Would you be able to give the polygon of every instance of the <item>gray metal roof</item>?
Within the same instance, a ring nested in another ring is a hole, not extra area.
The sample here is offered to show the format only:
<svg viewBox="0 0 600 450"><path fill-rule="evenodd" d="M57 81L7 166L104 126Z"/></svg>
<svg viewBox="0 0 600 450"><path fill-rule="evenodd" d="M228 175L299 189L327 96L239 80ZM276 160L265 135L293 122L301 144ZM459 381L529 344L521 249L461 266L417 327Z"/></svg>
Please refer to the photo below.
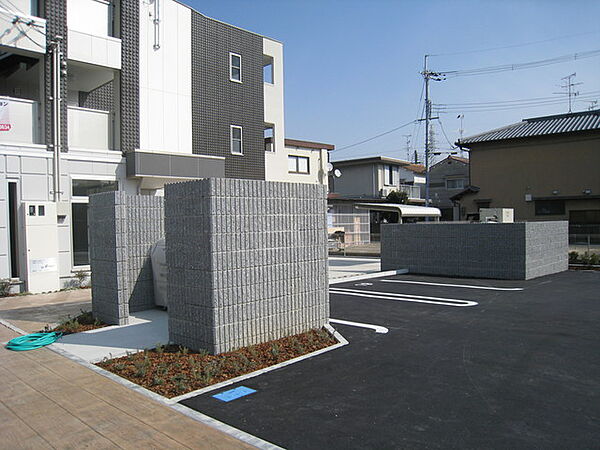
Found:
<svg viewBox="0 0 600 450"><path fill-rule="evenodd" d="M530 137L566 133L594 130L600 130L600 108L596 110L574 113L525 119L521 122L496 129L459 140L456 145L463 145L468 147L468 144Z"/></svg>

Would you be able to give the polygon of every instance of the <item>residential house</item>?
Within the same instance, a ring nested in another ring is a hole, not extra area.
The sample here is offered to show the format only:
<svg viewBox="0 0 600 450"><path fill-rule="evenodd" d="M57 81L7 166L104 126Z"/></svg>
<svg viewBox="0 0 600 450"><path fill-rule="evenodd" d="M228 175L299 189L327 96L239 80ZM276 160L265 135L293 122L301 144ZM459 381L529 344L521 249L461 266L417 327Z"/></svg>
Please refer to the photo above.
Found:
<svg viewBox="0 0 600 450"><path fill-rule="evenodd" d="M287 169L288 155L284 140L282 43L210 18L175 0L48 0L42 1L14 0L0 3L0 215L0 277L23 282L22 290L55 290L69 282L77 270L89 270L87 230L87 204L90 193L119 189L133 194L161 195L165 183L211 176L259 179L274 179L268 164L280 162ZM265 137L272 137L273 148L265 152Z"/></svg>
<svg viewBox="0 0 600 450"><path fill-rule="evenodd" d="M568 220L573 234L583 229L600 236L600 109L589 111L532 118L460 140L457 145L468 150L470 155L470 186L451 198L461 204L461 218L477 218L480 207L513 208L515 220L537 221L542 220Z"/></svg>
<svg viewBox="0 0 600 450"><path fill-rule="evenodd" d="M272 145L272 136L265 136L265 145L267 164L267 180L280 181L323 184L327 186L328 180L328 174L329 152L335 149L334 145L303 140L289 139L284 140L285 146L284 151L279 153L288 158L277 157L270 159L275 151Z"/></svg>
<svg viewBox="0 0 600 450"><path fill-rule="evenodd" d="M393 191L406 192L409 204L423 204L424 200L421 195L421 187L425 182L425 166L394 158L379 156L357 159L342 160L333 162L334 169L339 171L342 176L336 177L334 173L330 173L329 180L329 196L328 200L329 224L331 228L344 228L346 236L346 244L364 244L378 239L380 224L388 220L389 213L376 210L368 211L363 209L359 210L355 207L357 203L370 202L370 203L385 202L388 194Z"/></svg>
<svg viewBox="0 0 600 450"><path fill-rule="evenodd" d="M450 198L454 195L464 190L469 183L469 160L465 158L453 155L449 156L431 166L429 170L430 188L430 206L439 208L442 214L441 220L445 221L460 220L460 213L459 209Z"/></svg>

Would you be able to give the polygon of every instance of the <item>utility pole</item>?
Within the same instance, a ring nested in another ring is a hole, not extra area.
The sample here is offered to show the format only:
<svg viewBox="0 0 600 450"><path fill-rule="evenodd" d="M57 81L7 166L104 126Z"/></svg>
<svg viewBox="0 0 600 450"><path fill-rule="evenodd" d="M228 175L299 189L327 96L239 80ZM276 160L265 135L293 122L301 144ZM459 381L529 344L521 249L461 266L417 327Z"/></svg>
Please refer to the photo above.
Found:
<svg viewBox="0 0 600 450"><path fill-rule="evenodd" d="M440 81L445 79L442 73L430 72L428 69L428 55L424 55L424 68L422 74L425 81L425 118L420 120L425 120L425 147L426 185L425 194L426 206L428 206L430 202L430 182L429 178L430 156L430 121L433 119L437 119L440 117L431 117L431 102L429 90L429 80Z"/></svg>
<svg viewBox="0 0 600 450"><path fill-rule="evenodd" d="M410 161L410 143L412 135L408 134L409 135L403 135L403 136L406 140L406 155L407 161Z"/></svg>
<svg viewBox="0 0 600 450"><path fill-rule="evenodd" d="M460 121L459 136L459 141L462 141L464 130L463 126L464 114L462 113L457 116L457 118L461 120ZM464 148L460 147L460 156L463 157L463 149Z"/></svg>

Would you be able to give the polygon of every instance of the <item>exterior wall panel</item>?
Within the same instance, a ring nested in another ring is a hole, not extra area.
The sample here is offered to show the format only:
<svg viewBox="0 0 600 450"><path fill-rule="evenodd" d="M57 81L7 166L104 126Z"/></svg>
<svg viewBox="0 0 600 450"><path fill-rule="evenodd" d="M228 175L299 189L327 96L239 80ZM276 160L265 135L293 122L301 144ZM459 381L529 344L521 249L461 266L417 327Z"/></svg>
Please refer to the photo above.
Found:
<svg viewBox="0 0 600 450"><path fill-rule="evenodd" d="M208 18L192 10L192 141L193 153L225 157L225 177L256 179L265 179L263 82L263 37L254 34ZM231 154L230 147L230 125L243 126L243 156ZM229 52L242 55L242 83L230 81L229 70Z"/></svg>

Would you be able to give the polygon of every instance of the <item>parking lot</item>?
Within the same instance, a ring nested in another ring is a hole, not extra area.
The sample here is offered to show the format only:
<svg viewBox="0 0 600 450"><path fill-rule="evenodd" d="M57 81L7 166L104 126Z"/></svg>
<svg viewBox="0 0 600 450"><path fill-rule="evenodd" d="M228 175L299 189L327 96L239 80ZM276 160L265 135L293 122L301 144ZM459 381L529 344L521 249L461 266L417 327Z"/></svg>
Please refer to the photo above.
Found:
<svg viewBox="0 0 600 450"><path fill-rule="evenodd" d="M600 272L571 271L529 281L470 280L404 275L337 284L330 288L332 325L349 341L349 345L226 388L245 386L257 392L227 403L212 397L217 391L182 401L189 407L275 444L288 448L595 448L600 439Z"/></svg>

